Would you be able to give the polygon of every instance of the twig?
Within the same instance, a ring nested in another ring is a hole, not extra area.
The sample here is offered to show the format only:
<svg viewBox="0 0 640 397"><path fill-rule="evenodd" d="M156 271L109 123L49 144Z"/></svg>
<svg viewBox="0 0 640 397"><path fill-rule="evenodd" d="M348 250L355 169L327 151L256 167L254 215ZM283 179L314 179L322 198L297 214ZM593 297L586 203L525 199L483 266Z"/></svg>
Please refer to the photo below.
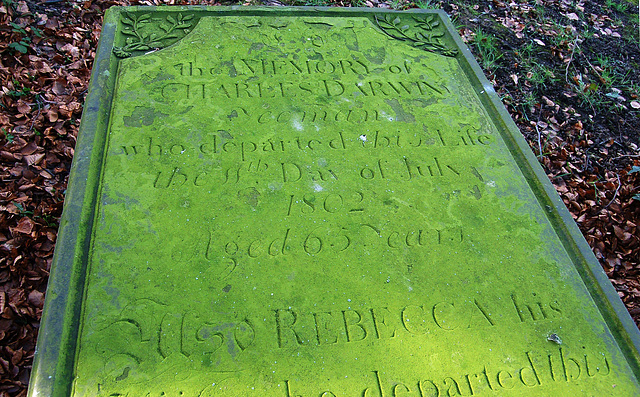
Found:
<svg viewBox="0 0 640 397"><path fill-rule="evenodd" d="M588 64L594 72L598 77L603 84L605 84L606 81L601 75L589 61L588 59L585 59Z"/></svg>
<svg viewBox="0 0 640 397"><path fill-rule="evenodd" d="M47 104L52 104L57 105L60 104L56 101L50 101L45 99L41 99L38 101L40 101ZM30 103L32 102L25 102L26 104L30 106L34 106L35 105L40 106L40 104L36 102Z"/></svg>
<svg viewBox="0 0 640 397"><path fill-rule="evenodd" d="M41 106L38 106L37 111L37 113L35 117L32 117L31 124L29 130L30 132L34 130L34 126L37 119L40 116L42 108Z"/></svg>
<svg viewBox="0 0 640 397"><path fill-rule="evenodd" d="M620 178L618 174L616 174L618 183L618 185L614 193L614 195L613 197L608 204L604 207L603 206L603 210L609 207L613 202L616 198L618 193L621 186L621 183Z"/></svg>
<svg viewBox="0 0 640 397"><path fill-rule="evenodd" d="M539 113L538 120L535 125L535 126L537 133L537 139L538 143L539 151L538 157L542 157L541 135L541 133L539 129L538 124L540 120L542 111L542 104L540 107Z"/></svg>
<svg viewBox="0 0 640 397"><path fill-rule="evenodd" d="M574 54L578 39L578 38L577 34L573 44L571 53L570 58L565 69L565 80L568 84L568 69L573 59Z"/></svg>
<svg viewBox="0 0 640 397"><path fill-rule="evenodd" d="M589 168L590 162L590 158L589 154L586 154L585 157L584 165L583 166L583 170L587 170Z"/></svg>
<svg viewBox="0 0 640 397"><path fill-rule="evenodd" d="M630 155L621 155L613 158L613 159L617 159L625 157L640 157L640 155L632 155L628 154Z"/></svg>

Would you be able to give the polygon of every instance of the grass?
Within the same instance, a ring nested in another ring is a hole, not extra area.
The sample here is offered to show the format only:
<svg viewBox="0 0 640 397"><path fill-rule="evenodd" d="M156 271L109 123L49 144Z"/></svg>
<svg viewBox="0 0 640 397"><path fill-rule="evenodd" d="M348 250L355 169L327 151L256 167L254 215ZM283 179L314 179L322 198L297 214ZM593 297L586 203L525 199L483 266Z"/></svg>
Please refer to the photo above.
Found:
<svg viewBox="0 0 640 397"><path fill-rule="evenodd" d="M31 89L25 86L18 89L11 90L6 93L7 96L14 98L18 98L23 96L27 96L31 94ZM15 85L18 82L14 82Z"/></svg>
<svg viewBox="0 0 640 397"><path fill-rule="evenodd" d="M605 0L605 5L606 9L610 10L614 10L620 12L626 12L628 8L628 4L623 1L617 0L619 1L609 0Z"/></svg>
<svg viewBox="0 0 640 397"><path fill-rule="evenodd" d="M509 103L523 111L524 118L534 112L543 96L563 91L568 102L574 100L578 113L606 117L622 117L624 112L638 112L629 106L631 101L639 101L638 81L634 74L639 68L638 61L629 59L622 53L619 57L617 50L601 47L611 37L603 32L606 27L621 35L622 46L631 44L640 45L640 36L638 32L637 11L623 0L605 0L595 5L596 9L586 10L572 8L580 20L567 19L566 13L551 13L539 3L530 2L520 10L520 21L526 25L521 31L520 42L514 38L514 30L503 31L500 24L491 22L482 14L478 16L473 8L474 2L462 0L457 6L464 21L459 28L466 27L475 33L475 37L469 44L486 74L496 81L514 80L515 87L509 87ZM586 16L589 12L610 15L609 19L594 24ZM422 6L429 7L435 0L419 0L428 2Z"/></svg>
<svg viewBox="0 0 640 397"><path fill-rule="evenodd" d="M497 40L495 36L486 34L482 29L478 29L475 33L474 44L480 55L482 66L487 70L495 70L498 66L498 62L502 56L499 50L496 42Z"/></svg>
<svg viewBox="0 0 640 397"><path fill-rule="evenodd" d="M419 0L415 2L416 6L421 9L436 9L440 8L440 5L438 1L430 0Z"/></svg>
<svg viewBox="0 0 640 397"><path fill-rule="evenodd" d="M5 128L2 128L1 131L4 136L5 140L6 138L7 143L13 143L15 138L15 136L7 131L6 130Z"/></svg>
<svg viewBox="0 0 640 397"><path fill-rule="evenodd" d="M546 88L548 84L557 83L559 80L554 73L552 69L542 64L537 64L532 66L531 72L527 73L526 78L532 85L541 87Z"/></svg>

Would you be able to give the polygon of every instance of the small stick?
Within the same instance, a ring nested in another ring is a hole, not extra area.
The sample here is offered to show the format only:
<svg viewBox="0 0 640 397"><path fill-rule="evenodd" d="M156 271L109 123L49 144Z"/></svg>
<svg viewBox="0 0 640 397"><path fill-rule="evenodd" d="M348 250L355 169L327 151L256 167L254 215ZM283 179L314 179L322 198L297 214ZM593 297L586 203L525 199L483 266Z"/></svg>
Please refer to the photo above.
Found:
<svg viewBox="0 0 640 397"><path fill-rule="evenodd" d="M574 54L577 43L578 38L577 34L573 44L571 53L570 58L565 69L565 80L568 84L568 69L573 59Z"/></svg>
<svg viewBox="0 0 640 397"><path fill-rule="evenodd" d="M617 159L625 157L640 157L640 155L634 155L628 154L630 155L621 155L613 158L616 159Z"/></svg>
<svg viewBox="0 0 640 397"><path fill-rule="evenodd" d="M593 71L598 77L603 84L605 84L606 81L601 75L589 61L587 58L586 61Z"/></svg>
<svg viewBox="0 0 640 397"><path fill-rule="evenodd" d="M609 207L613 202L616 198L618 193L621 186L620 178L618 174L616 174L618 182L618 185L614 193L614 195L613 197L608 204L604 207L603 206L603 210Z"/></svg>
<svg viewBox="0 0 640 397"><path fill-rule="evenodd" d="M540 112L538 117L538 121L536 122L535 126L537 133L539 152L538 157L542 157L541 135L538 125L539 120L540 121L542 110L542 104L540 107Z"/></svg>

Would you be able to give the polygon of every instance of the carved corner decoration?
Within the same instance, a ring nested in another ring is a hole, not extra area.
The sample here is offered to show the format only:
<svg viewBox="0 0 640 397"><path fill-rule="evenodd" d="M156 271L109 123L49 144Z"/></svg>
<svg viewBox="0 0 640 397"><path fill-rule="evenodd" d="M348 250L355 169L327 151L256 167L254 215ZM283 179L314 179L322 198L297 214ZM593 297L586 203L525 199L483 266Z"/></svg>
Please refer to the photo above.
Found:
<svg viewBox="0 0 640 397"><path fill-rule="evenodd" d="M441 41L445 34L445 30L440 28L440 23L437 16L433 15L429 15L422 17L413 16L412 18L415 22L412 24L406 23L399 17L394 17L388 14L381 18L375 15L375 20L378 27L387 35L395 39L408 42L413 46L420 49L449 57L455 57L458 53L458 50L449 48Z"/></svg>
<svg viewBox="0 0 640 397"><path fill-rule="evenodd" d="M122 26L121 33L126 37L124 46L114 46L113 51L114 55L120 58L126 58L132 56L134 52L141 51L149 51L162 49L178 41L187 35L195 25L194 15L185 15L178 13L175 17L170 14L163 18L160 18L153 23L149 23L152 19L149 13L137 15L129 13L123 13L120 18L120 22Z"/></svg>

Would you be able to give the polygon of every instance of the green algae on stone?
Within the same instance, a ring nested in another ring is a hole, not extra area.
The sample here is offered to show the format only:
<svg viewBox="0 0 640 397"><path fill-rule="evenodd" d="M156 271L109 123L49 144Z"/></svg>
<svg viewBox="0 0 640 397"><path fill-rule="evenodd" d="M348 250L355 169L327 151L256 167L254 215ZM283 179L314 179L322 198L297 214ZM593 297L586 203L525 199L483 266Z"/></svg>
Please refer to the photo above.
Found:
<svg viewBox="0 0 640 397"><path fill-rule="evenodd" d="M630 321L619 313L620 301L607 301L611 287L594 282L592 261L573 225L562 223L567 209L553 207L548 185L495 98L442 13L250 8L197 8L115 9L106 19L120 21L115 55L130 54L110 70L115 79L109 108L103 157L91 166L99 172L90 229L91 243L80 253L86 273L70 379L47 380L44 372L34 371L34 388L54 384L55 395L92 396L297 396L622 395L638 394L637 347L628 341L623 327ZM144 36L143 29L166 31L166 36Z"/></svg>

